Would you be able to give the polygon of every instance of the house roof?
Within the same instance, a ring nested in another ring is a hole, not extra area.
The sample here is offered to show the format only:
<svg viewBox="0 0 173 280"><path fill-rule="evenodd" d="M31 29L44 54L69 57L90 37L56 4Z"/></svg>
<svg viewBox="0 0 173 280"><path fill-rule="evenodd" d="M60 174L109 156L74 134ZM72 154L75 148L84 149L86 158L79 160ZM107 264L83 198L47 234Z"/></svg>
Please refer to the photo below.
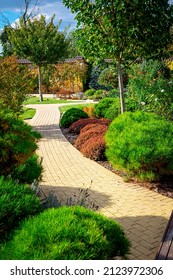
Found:
<svg viewBox="0 0 173 280"><path fill-rule="evenodd" d="M62 63L67 62L71 63L69 62L74 62L78 60L78 61L82 60L81 61L85 59L81 56L76 56L75 58L71 58L65 59L57 63ZM17 62L20 64L32 64L32 62L30 60L26 59L17 59Z"/></svg>
<svg viewBox="0 0 173 280"><path fill-rule="evenodd" d="M26 59L17 59L17 62L20 64L32 64L32 62L30 60Z"/></svg>

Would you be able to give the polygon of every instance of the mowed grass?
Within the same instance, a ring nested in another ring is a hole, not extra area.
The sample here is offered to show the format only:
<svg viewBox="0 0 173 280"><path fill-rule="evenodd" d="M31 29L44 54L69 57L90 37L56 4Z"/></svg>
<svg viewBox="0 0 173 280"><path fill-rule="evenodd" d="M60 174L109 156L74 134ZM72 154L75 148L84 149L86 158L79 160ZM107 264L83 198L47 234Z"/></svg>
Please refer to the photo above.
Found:
<svg viewBox="0 0 173 280"><path fill-rule="evenodd" d="M94 107L95 104L91 103L92 104L88 104L84 103L86 104L80 104L68 105L60 106L59 109L61 114L62 114L69 109L73 108L77 108L82 109L87 107L88 108Z"/></svg>
<svg viewBox="0 0 173 280"><path fill-rule="evenodd" d="M25 105L30 104L58 104L67 103L80 102L82 101L70 100L59 100L55 98L45 98L43 95L43 100L44 101L40 102L39 97L32 96L32 97L27 98L26 102L25 100L23 104Z"/></svg>
<svg viewBox="0 0 173 280"><path fill-rule="evenodd" d="M21 114L19 118L23 120L30 119L32 119L34 116L36 112L36 109L30 108L28 108L24 107L23 109L23 113Z"/></svg>

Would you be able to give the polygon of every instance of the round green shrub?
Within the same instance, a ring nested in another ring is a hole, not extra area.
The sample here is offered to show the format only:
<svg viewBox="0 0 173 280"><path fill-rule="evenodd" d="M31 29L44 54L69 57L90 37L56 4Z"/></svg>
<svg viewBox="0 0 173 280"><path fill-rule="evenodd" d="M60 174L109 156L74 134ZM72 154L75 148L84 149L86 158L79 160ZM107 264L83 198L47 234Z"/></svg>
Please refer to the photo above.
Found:
<svg viewBox="0 0 173 280"><path fill-rule="evenodd" d="M106 156L112 165L117 168L123 169L130 173L130 174L138 176L139 178L152 181L165 174L173 174L173 126L172 122L167 121L155 114L142 112L139 111L134 113L127 112L119 116L111 123L105 136L106 142Z"/></svg>
<svg viewBox="0 0 173 280"><path fill-rule="evenodd" d="M94 89L89 89L85 91L85 93L87 97L92 96L94 95L96 90Z"/></svg>
<svg viewBox="0 0 173 280"><path fill-rule="evenodd" d="M88 117L87 113L86 113L82 110L78 108L71 108L69 109L63 114L61 119L60 121L60 125L65 128L67 128L73 123L80 119L84 118L88 118Z"/></svg>
<svg viewBox="0 0 173 280"><path fill-rule="evenodd" d="M103 99L99 101L99 103L95 105L94 114L95 112L96 117L100 118L105 117L106 112L108 108L112 105L115 100L115 98L103 98Z"/></svg>
<svg viewBox="0 0 173 280"><path fill-rule="evenodd" d="M102 215L80 206L64 206L57 208L52 208L45 211L37 216L24 221L19 229L15 233L12 239L4 245L1 251L0 259L6 260L8 259L13 260L83 260L110 259L116 256L120 256L124 257L129 251L129 242L125 236L123 231L117 222L107 218Z"/></svg>
<svg viewBox="0 0 173 280"><path fill-rule="evenodd" d="M31 188L26 185L20 184L19 184L15 181L11 179L4 179L4 177L0 177L0 240L4 239L8 235L9 237L10 232L18 225L21 220L28 216L36 214L43 210L39 199L31 189Z"/></svg>

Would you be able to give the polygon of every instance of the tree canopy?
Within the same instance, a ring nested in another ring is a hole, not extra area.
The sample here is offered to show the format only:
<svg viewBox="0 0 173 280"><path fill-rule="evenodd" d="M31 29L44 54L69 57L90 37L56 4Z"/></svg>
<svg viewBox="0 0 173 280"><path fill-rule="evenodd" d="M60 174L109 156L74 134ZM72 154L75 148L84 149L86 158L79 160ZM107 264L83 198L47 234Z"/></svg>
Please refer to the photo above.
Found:
<svg viewBox="0 0 173 280"><path fill-rule="evenodd" d="M121 104L121 112L125 111L123 88L122 69L121 71L122 65L139 57L156 57L163 56L165 50L168 44L172 41L170 29L173 23L172 8L168 0L94 0L96 1L88 0L83 1L67 0L63 0L64 4L74 13L76 13L76 18L78 22L78 27L76 32L76 36L78 41L78 45L85 58L92 61L109 58L116 62L118 67L118 75Z"/></svg>
<svg viewBox="0 0 173 280"><path fill-rule="evenodd" d="M38 66L39 80L39 87L40 101L43 101L41 86L42 85L41 80L41 67L50 64L55 63L66 56L67 48L66 34L65 31L59 31L59 26L60 28L61 20L56 26L54 23L54 15L48 23L45 16L41 15L39 19L38 18L32 19L28 19L26 22L21 18L19 26L14 29L9 29L9 39L14 49L16 55L20 57L29 59L32 62Z"/></svg>

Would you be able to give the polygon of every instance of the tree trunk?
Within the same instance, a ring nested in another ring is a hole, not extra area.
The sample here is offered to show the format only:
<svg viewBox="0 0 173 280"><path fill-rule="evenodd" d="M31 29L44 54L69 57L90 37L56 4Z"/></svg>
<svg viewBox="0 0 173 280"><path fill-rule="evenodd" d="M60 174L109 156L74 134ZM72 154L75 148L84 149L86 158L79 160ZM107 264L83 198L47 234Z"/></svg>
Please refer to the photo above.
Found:
<svg viewBox="0 0 173 280"><path fill-rule="evenodd" d="M120 94L120 99L121 109L121 113L122 115L125 111L125 107L124 94L123 80L121 66L121 62L119 58L118 63L118 82Z"/></svg>
<svg viewBox="0 0 173 280"><path fill-rule="evenodd" d="M40 102L44 101L43 100L42 87L42 80L41 71L41 67L39 64L38 69L38 78L39 88L39 92Z"/></svg>

